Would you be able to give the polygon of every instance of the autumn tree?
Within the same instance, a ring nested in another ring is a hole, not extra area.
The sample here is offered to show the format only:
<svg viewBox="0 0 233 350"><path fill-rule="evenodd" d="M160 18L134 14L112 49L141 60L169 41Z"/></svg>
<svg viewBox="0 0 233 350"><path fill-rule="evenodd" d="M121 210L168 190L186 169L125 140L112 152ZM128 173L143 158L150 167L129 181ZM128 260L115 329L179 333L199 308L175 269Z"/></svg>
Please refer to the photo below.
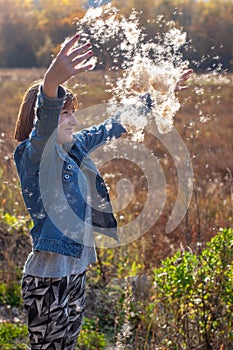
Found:
<svg viewBox="0 0 233 350"><path fill-rule="evenodd" d="M232 44L233 22L233 1L228 0L130 0L126 2L122 0L112 0L112 5L117 7L122 15L129 16L132 12L132 8L139 12L140 24L145 30L148 40L154 39L157 34L166 32L168 23L172 21L187 33L187 40L189 44L184 47L184 57L197 72L209 69L223 69L232 70L233 54ZM51 55L56 54L62 41L68 36L72 35L77 29L76 23L78 18L82 18L85 14L87 1L83 0L0 0L0 67L20 67L47 66L51 60ZM104 63L96 68L104 69L108 61L105 49L98 53L99 61ZM110 49L115 47L114 38L110 44Z"/></svg>

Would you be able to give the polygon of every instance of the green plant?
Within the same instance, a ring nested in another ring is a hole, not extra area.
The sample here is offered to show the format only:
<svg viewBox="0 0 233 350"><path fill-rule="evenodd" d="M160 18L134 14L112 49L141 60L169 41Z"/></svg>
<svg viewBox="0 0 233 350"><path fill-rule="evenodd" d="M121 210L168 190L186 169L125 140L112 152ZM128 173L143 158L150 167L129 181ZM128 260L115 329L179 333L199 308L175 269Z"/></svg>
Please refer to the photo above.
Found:
<svg viewBox="0 0 233 350"><path fill-rule="evenodd" d="M7 284L9 283L1 283L0 286L0 303L9 305L13 307L15 306L19 306L21 303L21 288L20 283L14 282L14 283Z"/></svg>
<svg viewBox="0 0 233 350"><path fill-rule="evenodd" d="M161 268L154 270L154 279L155 285L153 291L155 295L152 308L150 304L150 311L154 310L153 319L157 334L163 344L174 350L176 345L180 349L193 349L193 346L205 346L205 349L215 349L220 348L221 344L227 345L231 343L233 339L232 327L233 317L233 297L232 293L233 273L233 230L229 229L224 229L209 242L199 256L187 251L178 252L171 258L166 259L163 263Z"/></svg>
<svg viewBox="0 0 233 350"><path fill-rule="evenodd" d="M78 345L77 349L90 350L99 350L104 349L105 345L106 347L106 342L105 335L99 331L96 325L95 320L87 319L89 318L84 318L84 323L78 339Z"/></svg>
<svg viewBox="0 0 233 350"><path fill-rule="evenodd" d="M28 335L27 328L25 325L18 325L7 323L3 323L1 324L0 325L0 349L3 350L19 350L28 349L27 344L27 339Z"/></svg>

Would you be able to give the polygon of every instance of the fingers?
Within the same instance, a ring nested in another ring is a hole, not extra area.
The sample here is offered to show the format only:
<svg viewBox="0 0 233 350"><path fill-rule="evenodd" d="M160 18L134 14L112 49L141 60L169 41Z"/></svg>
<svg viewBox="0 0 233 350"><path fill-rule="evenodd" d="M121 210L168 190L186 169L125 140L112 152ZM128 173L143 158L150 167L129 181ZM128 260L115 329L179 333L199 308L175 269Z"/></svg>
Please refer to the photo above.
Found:
<svg viewBox="0 0 233 350"><path fill-rule="evenodd" d="M189 79L193 72L193 70L192 69L188 69L188 70L184 72L181 76L180 82L181 81L182 82L187 80L188 79Z"/></svg>
<svg viewBox="0 0 233 350"><path fill-rule="evenodd" d="M61 50L59 54L59 58L61 59L63 63L70 72L72 74L77 74L84 71L88 70L92 68L92 65L88 65L88 64L80 67L76 67L86 61L93 56L93 51L91 50L92 44L89 42L86 43L77 47L75 44L76 44L79 38L79 34L76 34L69 40L65 43Z"/></svg>
<svg viewBox="0 0 233 350"><path fill-rule="evenodd" d="M187 85L183 85L181 86L177 86L175 89L175 91L178 91L176 92L188 89L188 86Z"/></svg>
<svg viewBox="0 0 233 350"><path fill-rule="evenodd" d="M73 60L70 66L70 75L73 76L74 76L83 72L93 69L93 64L91 64L87 62L83 64L83 62L84 62L88 59L93 55L93 53L89 54L88 53L84 55L81 57L76 58L78 59Z"/></svg>
<svg viewBox="0 0 233 350"><path fill-rule="evenodd" d="M68 52L75 44L79 40L80 36L77 32L76 34L69 39L69 40L64 42L61 47L60 54L64 54L68 53Z"/></svg>
<svg viewBox="0 0 233 350"><path fill-rule="evenodd" d="M75 69L74 74L74 75L79 74L83 72L85 72L89 70L93 69L93 65L91 64L85 64L87 65L83 65L82 67Z"/></svg>
<svg viewBox="0 0 233 350"><path fill-rule="evenodd" d="M93 56L93 52L91 51L89 51L83 55L76 57L75 55L75 57L72 61L71 63L73 67L74 67L82 63L83 62L84 62Z"/></svg>
<svg viewBox="0 0 233 350"><path fill-rule="evenodd" d="M69 55L67 56L70 61L71 62L75 63L75 65L79 64L79 63L88 59L93 56L93 53L91 49L90 51L91 45L92 47L91 43L87 43L71 51Z"/></svg>
<svg viewBox="0 0 233 350"><path fill-rule="evenodd" d="M92 46L93 45L89 42L88 42L78 47L74 45L77 44L77 43L80 37L80 35L79 34L75 34L74 36L69 39L69 40L64 42L61 49L59 53L59 56L66 56L70 58L72 61L76 56L80 55L91 48Z"/></svg>
<svg viewBox="0 0 233 350"><path fill-rule="evenodd" d="M78 47L73 47L73 50L72 47L70 49L68 55L71 59L72 60L77 56L82 54L91 49L92 45L90 42L88 42Z"/></svg>
<svg viewBox="0 0 233 350"><path fill-rule="evenodd" d="M186 85L180 85L180 84L176 86L175 90L176 92L188 89L188 86Z"/></svg>
<svg viewBox="0 0 233 350"><path fill-rule="evenodd" d="M194 70L190 69L186 71L181 75L179 82L180 85L182 83L189 79L191 75L193 72L193 71Z"/></svg>
<svg viewBox="0 0 233 350"><path fill-rule="evenodd" d="M192 69L189 69L187 70L182 74L178 83L175 89L175 91L180 91L185 90L189 87L187 85L183 85L190 77L192 75L193 71Z"/></svg>

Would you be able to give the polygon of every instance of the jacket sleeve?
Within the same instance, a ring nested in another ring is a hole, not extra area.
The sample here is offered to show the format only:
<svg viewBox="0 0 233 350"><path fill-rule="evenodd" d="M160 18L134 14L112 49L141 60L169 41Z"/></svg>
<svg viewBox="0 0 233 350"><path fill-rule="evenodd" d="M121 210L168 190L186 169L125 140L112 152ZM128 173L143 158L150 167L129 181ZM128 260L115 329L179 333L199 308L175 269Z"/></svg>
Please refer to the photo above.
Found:
<svg viewBox="0 0 233 350"><path fill-rule="evenodd" d="M121 124L118 120L118 116L107 119L105 122L104 122L98 125L95 125L87 129L83 129L80 133L76 134L79 139L81 138L82 142L85 146L88 153L93 151L98 147L105 143L105 142L114 138L119 138L122 134L126 132L126 129Z"/></svg>
<svg viewBox="0 0 233 350"><path fill-rule="evenodd" d="M87 150L87 152L91 152L95 150L99 146L106 142L106 141L110 140L114 138L118 138L127 131L121 123L121 112L117 112L116 115L108 119L104 122L96 126L92 126L91 128L82 130L77 136L81 138ZM152 101L149 94L140 95L139 99L140 103L140 107L135 110L136 114L141 114L145 115L151 111L152 105Z"/></svg>
<svg viewBox="0 0 233 350"><path fill-rule="evenodd" d="M58 96L56 99L52 98L48 98L43 92L41 87L37 98L36 109L36 118L32 132L30 136L29 150L29 155L32 161L36 162L40 161L41 156L43 152L45 146L49 139L54 138L54 143L56 138L56 128L57 130L59 116L64 102L65 94L65 90L61 87L59 87L58 92Z"/></svg>

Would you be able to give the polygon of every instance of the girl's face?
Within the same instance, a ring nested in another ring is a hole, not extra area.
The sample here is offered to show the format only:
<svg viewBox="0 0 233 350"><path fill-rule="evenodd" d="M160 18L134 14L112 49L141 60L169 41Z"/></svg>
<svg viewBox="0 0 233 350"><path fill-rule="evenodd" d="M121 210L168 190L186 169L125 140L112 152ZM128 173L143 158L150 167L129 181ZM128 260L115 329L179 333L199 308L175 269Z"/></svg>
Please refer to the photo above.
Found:
<svg viewBox="0 0 233 350"><path fill-rule="evenodd" d="M57 134L57 143L59 144L63 144L68 143L73 141L73 135L74 129L77 124L77 119L75 118L73 105L70 106L66 107L65 106L62 110L59 118L59 122Z"/></svg>

